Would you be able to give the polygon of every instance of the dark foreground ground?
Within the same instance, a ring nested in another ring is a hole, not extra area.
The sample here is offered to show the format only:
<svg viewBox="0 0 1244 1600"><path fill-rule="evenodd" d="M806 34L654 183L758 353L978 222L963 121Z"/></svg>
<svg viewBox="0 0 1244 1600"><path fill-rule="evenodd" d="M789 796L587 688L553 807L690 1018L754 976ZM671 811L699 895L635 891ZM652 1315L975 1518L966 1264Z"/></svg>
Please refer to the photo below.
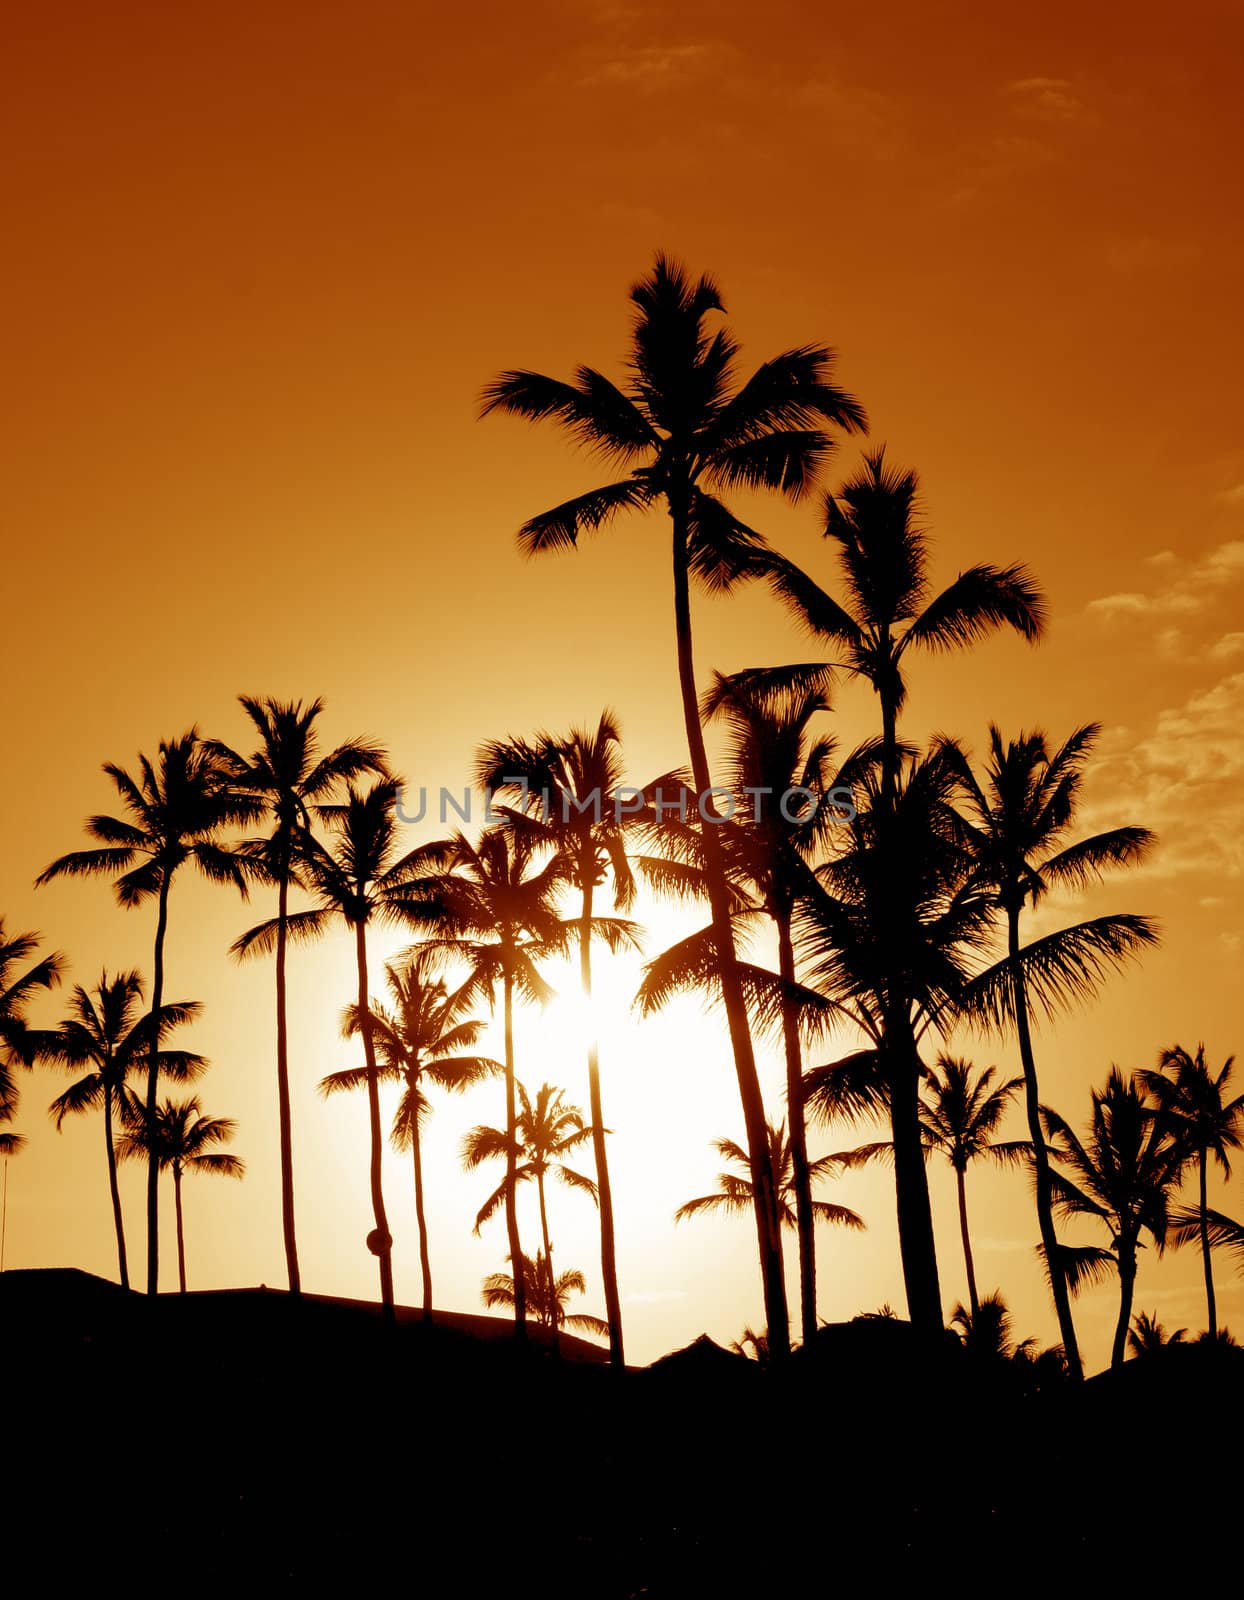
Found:
<svg viewBox="0 0 1244 1600"><path fill-rule="evenodd" d="M447 1316L428 1328L412 1319L386 1334L371 1307L256 1290L162 1298L154 1305L82 1273L41 1271L1 1277L0 1583L14 1596L88 1584L133 1594L345 1590L455 1597L545 1596L555 1600L704 1600L948 1588L960 1595L1103 1594L1203 1588L1211 1566L1224 1566L1228 1593L1239 1583L1244 1349L1176 1348L1071 1389L1034 1390L1014 1369L973 1362L956 1349L919 1361L905 1324L863 1321L832 1327L779 1378L703 1342L650 1368L615 1376L575 1340L559 1364L539 1345L520 1356L494 1319Z"/></svg>

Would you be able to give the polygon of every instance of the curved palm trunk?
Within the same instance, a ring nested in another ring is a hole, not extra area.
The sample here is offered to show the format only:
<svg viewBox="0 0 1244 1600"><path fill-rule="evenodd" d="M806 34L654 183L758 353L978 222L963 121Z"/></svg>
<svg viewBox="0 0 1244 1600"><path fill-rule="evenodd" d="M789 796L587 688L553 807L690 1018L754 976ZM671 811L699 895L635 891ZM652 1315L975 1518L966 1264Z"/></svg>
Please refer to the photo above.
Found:
<svg viewBox="0 0 1244 1600"><path fill-rule="evenodd" d="M1019 910L1010 910L1008 914L1008 948L1013 970L1017 1037L1025 1083L1025 1101L1030 1140L1033 1146L1035 1191L1040 1233L1067 1366L1073 1381L1082 1381L1083 1371L1065 1274L1062 1270L1053 1216L1050 1166L1040 1119L1040 1101L1026 1000L1026 986L1019 965Z"/></svg>
<svg viewBox="0 0 1244 1600"><path fill-rule="evenodd" d="M412 1124L412 1150L415 1202L418 1232L422 1281L422 1312L424 1321L430 1321L432 1316L432 1287L430 1261L424 1203L418 1109L416 1102L415 1113ZM411 1086L417 1090L417 1081Z"/></svg>
<svg viewBox="0 0 1244 1600"><path fill-rule="evenodd" d="M356 947L358 982L358 1008L364 1047L367 1081L370 1131L370 1187L375 1229L374 1237L379 1269L381 1296L384 1321L388 1326L395 1323L391 1251L392 1243L387 1224L382 1188L383 1139L381 1125L377 1073L369 1001L365 923L359 921L356 925Z"/></svg>
<svg viewBox="0 0 1244 1600"><path fill-rule="evenodd" d="M919 1113L920 1063L907 1012L899 1011L886 1022L885 1037L896 1186L896 1203L900 1250L909 1316L913 1327L927 1344L939 1340L944 1326L933 1223Z"/></svg>
<svg viewBox="0 0 1244 1600"><path fill-rule="evenodd" d="M286 853L282 858L278 898L278 918L276 952L276 1031L282 1221L289 1290L292 1296L300 1294L300 1277L295 1228L294 1187L292 1160L292 1123L288 1063L286 966L289 864Z"/></svg>
<svg viewBox="0 0 1244 1600"><path fill-rule="evenodd" d="M809 1346L817 1334L815 1235L802 1087L802 1054L796 1005L787 991L783 996L782 1017L790 1146L792 1155L792 1179L795 1193L799 1254L802 1342ZM786 990L796 981L790 912L784 909L774 915L778 933L779 974Z"/></svg>
<svg viewBox="0 0 1244 1600"><path fill-rule="evenodd" d="M1120 1309L1112 1345L1111 1368L1116 1369L1122 1366L1125 1360L1127 1335L1131 1320L1136 1272L1135 1246L1120 1242L1118 1249L1118 1267L1120 1279Z"/></svg>
<svg viewBox="0 0 1244 1600"><path fill-rule="evenodd" d="M506 1119L507 1141L505 1204L508 1244L513 1272L515 1321L514 1338L520 1343L525 1341L526 1294L523 1280L521 1244L518 1227L516 1202L517 1140L514 1048L513 1041L513 980L507 960L504 976L504 1058L506 1089Z"/></svg>
<svg viewBox="0 0 1244 1600"><path fill-rule="evenodd" d="M979 1311L979 1302L970 1237L967 1212L965 1170L957 1165L956 1172L958 1207L970 1305L974 1327Z"/></svg>
<svg viewBox="0 0 1244 1600"><path fill-rule="evenodd" d="M146 1107L147 1128L152 1141L148 1156L147 1191L147 1295L158 1295L159 1267L158 1159L154 1136L158 1096L159 1056L159 1017L161 1012L164 981L164 948L168 922L169 872L167 866L162 871L158 900L158 911L153 960L152 1016L152 1036L149 1055Z"/></svg>
<svg viewBox="0 0 1244 1600"><path fill-rule="evenodd" d="M104 1087L104 1123L110 1196L117 1243L120 1284L125 1289L130 1288L124 1229L117 1174L117 1169L112 1129L112 1091L110 1083L105 1078Z"/></svg>
<svg viewBox="0 0 1244 1600"><path fill-rule="evenodd" d="M1207 1151L1203 1147L1199 1154L1199 1191L1200 1233L1207 1301L1208 1334L1211 1340L1217 1340L1216 1301L1213 1282L1211 1249L1208 1228L1207 1163Z"/></svg>
<svg viewBox="0 0 1244 1600"><path fill-rule="evenodd" d="M588 1046L588 1074L593 1147L596 1171L600 1225L602 1275L609 1334L611 1367L621 1371L625 1366L621 1310L617 1279L614 1220L607 1156L600 1081L598 1038L592 1026ZM593 885L589 877L584 883L580 945L580 977L587 1016L591 1016L592 981L590 947L590 934L593 909Z"/></svg>
<svg viewBox="0 0 1244 1600"><path fill-rule="evenodd" d="M182 1194L181 1190L182 1174L179 1165L174 1164L173 1168L179 1283L179 1293L186 1294L186 1278Z"/></svg>
<svg viewBox="0 0 1244 1600"><path fill-rule="evenodd" d="M536 1174L547 1283L548 1303L554 1356L560 1356L560 1341L559 1308L555 1292L556 1278L554 1272L546 1206L544 1172L538 1169Z"/></svg>
<svg viewBox="0 0 1244 1600"><path fill-rule="evenodd" d="M747 1136L753 1191L756 1229L771 1359L778 1364L789 1354L789 1322L780 1243L780 1220L774 1176L771 1168L763 1097L756 1068L744 995L737 968L721 843L714 825L700 817L707 883L723 998ZM699 713L693 660L688 565L688 510L686 502L670 496L670 513L673 526L673 567L678 666L684 720L695 791L706 803L711 781Z"/></svg>

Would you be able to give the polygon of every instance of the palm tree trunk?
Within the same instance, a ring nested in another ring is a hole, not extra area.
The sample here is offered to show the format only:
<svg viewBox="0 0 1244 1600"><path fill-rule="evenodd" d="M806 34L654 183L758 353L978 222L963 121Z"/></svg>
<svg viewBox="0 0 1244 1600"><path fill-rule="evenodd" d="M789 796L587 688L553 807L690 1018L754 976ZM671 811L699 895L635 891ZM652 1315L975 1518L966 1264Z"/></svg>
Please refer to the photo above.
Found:
<svg viewBox="0 0 1244 1600"><path fill-rule="evenodd" d="M184 1295L186 1291L186 1278L182 1195L181 1190L182 1174L178 1165L174 1164L173 1170L179 1281L179 1292Z"/></svg>
<svg viewBox="0 0 1244 1600"><path fill-rule="evenodd" d="M130 1288L122 1212L119 1191L115 1151L112 1130L112 1091L110 1083L104 1079L104 1121L109 1185L118 1253L119 1274L121 1286L125 1289Z"/></svg>
<svg viewBox="0 0 1244 1600"><path fill-rule="evenodd" d="M1083 1380L1083 1369L1071 1308L1066 1277L1062 1269L1053 1215L1050 1165L1040 1119L1040 1099L1026 1001L1026 986L1019 964L1019 909L1008 910L1008 948L1014 976L1014 994L1017 1036L1025 1083L1025 1102L1030 1139L1033 1147L1035 1191L1040 1233L1068 1371L1074 1382Z"/></svg>
<svg viewBox="0 0 1244 1600"><path fill-rule="evenodd" d="M615 1232L610 1179L608 1169L599 1066L599 1045L595 1029L589 1021L588 1060L589 1092L600 1223L602 1275L609 1333L611 1367L618 1371L625 1368L622 1322L616 1267ZM580 978L587 1017L591 1017L592 980L590 946L593 908L593 885L589 876L585 878L580 933Z"/></svg>
<svg viewBox="0 0 1244 1600"><path fill-rule="evenodd" d="M505 1206L508 1242L514 1281L515 1341L525 1342L526 1293L523 1279L522 1254L518 1225L516 1200L517 1140L514 1049L513 1036L513 979L507 957L503 981L504 997L504 1056L506 1091L506 1124L507 1140Z"/></svg>
<svg viewBox="0 0 1244 1600"><path fill-rule="evenodd" d="M808 1347L817 1334L815 1231L803 1101L802 1054L796 1005L788 990L796 982L790 912L784 908L774 916L778 932L779 974L783 984L782 1018L790 1147L792 1155L792 1177L795 1192L799 1255L802 1342Z"/></svg>
<svg viewBox="0 0 1244 1600"><path fill-rule="evenodd" d="M370 1132L370 1187L375 1229L373 1239L378 1260L383 1317L387 1325L395 1324L395 1314L391 1255L392 1241L388 1230L382 1190L383 1138L381 1124L377 1074L369 998L365 922L356 922L356 946L358 985L358 1010L364 1047L367 1080Z"/></svg>
<svg viewBox="0 0 1244 1600"><path fill-rule="evenodd" d="M289 1290L291 1295L300 1295L300 1277L295 1228L294 1187L292 1160L292 1126L288 1063L286 966L289 868L287 851L282 851L278 897L278 920L275 964L276 972L276 1030L282 1220Z"/></svg>
<svg viewBox="0 0 1244 1600"><path fill-rule="evenodd" d="M415 1202L418 1232L422 1281L422 1306L423 1320L428 1323L432 1316L432 1283L424 1203L418 1109L418 1103L416 1099L411 1131ZM417 1082L411 1086L417 1091Z"/></svg>
<svg viewBox="0 0 1244 1600"><path fill-rule="evenodd" d="M1208 1334L1211 1340L1217 1340L1216 1300L1213 1283L1211 1251L1208 1226L1207 1163L1207 1151L1202 1147L1199 1160L1199 1191L1200 1233L1207 1301Z"/></svg>
<svg viewBox="0 0 1244 1600"><path fill-rule="evenodd" d="M722 849L715 825L700 816L700 827L704 845L705 870L725 1010L746 1130L753 1188L756 1229L771 1359L778 1365L789 1353L789 1326L780 1237L780 1221L774 1175L771 1168L763 1097L756 1068L745 1001L736 961ZM699 713L692 646L688 554L689 509L686 499L671 493L669 503L673 532L673 571L679 683L693 780L698 804L708 805L711 782Z"/></svg>
<svg viewBox="0 0 1244 1600"><path fill-rule="evenodd" d="M974 1328L979 1311L979 1302L969 1230L966 1197L965 1171L960 1167L956 1167L957 1194L962 1243L964 1254L970 1306Z"/></svg>
<svg viewBox="0 0 1244 1600"><path fill-rule="evenodd" d="M884 1035L894 1155L897 1221L904 1282L910 1321L923 1342L932 1347L942 1336L944 1323L927 1172L919 1115L921 1066L907 1011L895 1010L887 1020Z"/></svg>
<svg viewBox="0 0 1244 1600"><path fill-rule="evenodd" d="M550 1320L554 1356L560 1356L560 1341L559 1310L555 1290L556 1280L553 1267L552 1250L548 1226L545 1191L544 1174L542 1170L536 1170L537 1186L548 1290Z"/></svg>
<svg viewBox="0 0 1244 1600"><path fill-rule="evenodd" d="M164 981L164 948L168 922L169 869L167 865L162 868L158 900L158 911L153 960L152 1016L152 1034L149 1055L146 1107L147 1130L152 1141L148 1156L147 1191L147 1295L158 1295L159 1269L158 1157L154 1138L158 1093L160 1030L158 1020L161 1012Z"/></svg>
<svg viewBox="0 0 1244 1600"><path fill-rule="evenodd" d="M1111 1361L1112 1370L1123 1366L1126 1352L1126 1341L1131 1318L1136 1270L1134 1248L1120 1244L1118 1251L1118 1267L1120 1279L1120 1310L1113 1341Z"/></svg>

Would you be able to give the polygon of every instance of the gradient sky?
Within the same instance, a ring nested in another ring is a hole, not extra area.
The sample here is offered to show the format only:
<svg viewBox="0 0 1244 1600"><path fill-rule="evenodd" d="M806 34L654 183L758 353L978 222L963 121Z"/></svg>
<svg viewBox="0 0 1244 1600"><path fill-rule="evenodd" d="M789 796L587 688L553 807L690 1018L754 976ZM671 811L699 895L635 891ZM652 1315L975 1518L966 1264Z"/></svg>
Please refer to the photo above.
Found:
<svg viewBox="0 0 1244 1600"><path fill-rule="evenodd" d="M593 479L557 437L476 415L479 388L501 366L612 365L625 348L627 287L661 247L718 276L746 359L823 339L894 457L919 468L941 578L978 559L1028 561L1049 590L1053 626L1037 651L1001 638L962 662L922 665L913 678L908 732L954 731L979 750L986 727L1106 725L1083 823L1143 822L1162 833L1152 864L1056 915L1142 909L1162 919L1164 947L1038 1043L1044 1094L1078 1125L1110 1063L1151 1065L1161 1045L1205 1041L1215 1064L1239 1045L1244 743L1244 439L1241 435L1240 6L1195 0L1179 9L880 4L831 16L790 4L476 6L446 21L402 5L156 6L45 5L10 16L4 47L5 374L1 435L7 680L0 762L0 912L67 952L73 982L150 958L151 914L118 911L104 882L32 888L33 878L113 797L98 770L190 725L241 742L236 693L327 697L326 734L381 736L412 783L462 785L479 739L620 714L636 780L677 764L682 752L663 528L635 522L571 556L523 563L512 542L519 521ZM727 1046L694 1005L640 1026L625 1011L635 971L602 965L605 1093L617 1173L621 1283L631 1359L645 1360L705 1329L727 1341L762 1314L748 1221L670 1221L718 1168L709 1139L742 1132ZM226 946L258 914L186 880L174 894L169 991L207 1002L192 1039L216 1063L201 1092L209 1111L237 1116L246 1183L187 1183L191 1285L281 1283L270 966L234 967ZM296 1155L304 1284L315 1291L370 1294L364 1105L319 1101L315 1080L354 1057L336 1035L353 959L345 939L296 956L291 973ZM10 1164L7 1264L115 1268L99 1130L92 1118L57 1136L42 1114L60 1083L45 1072L24 1082L25 1154ZM439 1108L430 1130L432 1248L438 1303L475 1310L481 1276L502 1264L503 1228L468 1236L486 1181L457 1172L460 1132L502 1114L497 1089ZM1030 1249L1037 1233L1023 1177L982 1173L970 1185L981 1287L1003 1289L1024 1332L1055 1335ZM902 1303L890 1179L878 1172L839 1185L871 1230L821 1241L822 1315ZM755 593L696 606L700 674L807 653L776 603ZM522 1020L518 1073L586 1096L571 1014ZM1195 1257L1145 1255L1136 1304L1179 1326L1204 1318ZM814 508L744 503L748 516L827 584L832 577ZM592 1214L567 1194L553 1223L559 1261L588 1272L588 1309L601 1311ZM399 1298L417 1296L417 1254L406 1164L393 1156L387 1174ZM964 1295L949 1180L933 1176L946 1303ZM1090 1360L1103 1360L1115 1294L1100 1288L1079 1309ZM837 697L844 745L871 728L869 701L851 688ZM1244 1293L1221 1262L1222 1313L1244 1335ZM133 1247L140 1245L140 1180L124 1187ZM964 1037L955 1046L1013 1067L1010 1051ZM677 922L654 913L653 950ZM1239 1183L1216 1199L1239 1216Z"/></svg>

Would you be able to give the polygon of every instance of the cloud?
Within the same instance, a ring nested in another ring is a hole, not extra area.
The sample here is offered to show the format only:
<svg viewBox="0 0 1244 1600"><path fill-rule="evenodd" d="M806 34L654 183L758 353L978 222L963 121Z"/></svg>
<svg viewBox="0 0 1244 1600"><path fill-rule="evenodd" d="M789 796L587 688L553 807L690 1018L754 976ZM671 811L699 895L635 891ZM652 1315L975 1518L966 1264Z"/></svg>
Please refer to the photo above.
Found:
<svg viewBox="0 0 1244 1600"><path fill-rule="evenodd" d="M1217 498L1220 502L1233 506L1244 506L1244 482L1240 482L1219 492Z"/></svg>
<svg viewBox="0 0 1244 1600"><path fill-rule="evenodd" d="M1018 114L1045 121L1066 123L1079 120L1085 109L1073 90L1069 80L1059 77L1036 76L1013 81L1005 87Z"/></svg>
<svg viewBox="0 0 1244 1600"><path fill-rule="evenodd" d="M581 80L584 87L611 87L634 90L646 94L684 88L721 70L734 53L731 48L717 41L692 41L678 44L654 43L614 46L606 57L595 62Z"/></svg>
<svg viewBox="0 0 1244 1600"><path fill-rule="evenodd" d="M1233 659L1244 652L1244 631L1231 631L1221 637L1206 653L1212 660L1225 661Z"/></svg>
<svg viewBox="0 0 1244 1600"><path fill-rule="evenodd" d="M1189 616L1205 610L1216 598L1215 592L1244 578L1244 540L1232 540L1215 547L1190 566L1159 592L1121 591L1096 598L1087 604L1086 611L1110 623L1122 618L1180 616ZM1182 564L1172 551L1163 551L1146 559L1160 571L1173 572Z"/></svg>

